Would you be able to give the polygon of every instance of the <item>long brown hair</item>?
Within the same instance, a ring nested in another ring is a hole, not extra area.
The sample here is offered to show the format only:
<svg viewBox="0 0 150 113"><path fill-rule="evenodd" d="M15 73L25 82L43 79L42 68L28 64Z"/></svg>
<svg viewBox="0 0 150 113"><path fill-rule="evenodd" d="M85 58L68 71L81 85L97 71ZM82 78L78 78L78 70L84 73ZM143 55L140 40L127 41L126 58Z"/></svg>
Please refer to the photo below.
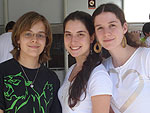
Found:
<svg viewBox="0 0 150 113"><path fill-rule="evenodd" d="M85 93L85 97L86 97L86 93L87 83L89 79L91 73L94 68L101 63L102 59L100 55L101 54L96 54L93 50L93 45L94 45L96 41L95 39L93 44L91 44L91 52L88 56L86 60L83 64L82 69L76 76L73 81L73 82L70 87L69 90L69 96L68 103L71 109L72 108L80 101L81 101L83 100L80 100L80 96L84 93ZM66 17L63 24L64 30L65 32L65 27L67 22L70 20L78 20L84 24L90 35L91 37L94 33L94 25L91 15L90 15L87 13L80 11L76 11L74 12L73 12ZM85 99L84 97L83 101L84 99Z"/></svg>
<svg viewBox="0 0 150 113"><path fill-rule="evenodd" d="M116 5L117 4L109 3L105 3L107 4L103 4L98 7L93 13L92 18L93 16L93 22L95 19L95 17L104 12L110 12L114 14L120 21L122 26L124 25L125 22L126 24L125 16L123 10ZM135 48L142 46L142 47L146 45L144 44L139 40L138 41L136 37L132 37L132 35L127 31L125 34L125 36L127 40L127 44L133 47L137 47ZM102 51L105 55L106 53L108 58L110 56L109 52L105 49L103 47Z"/></svg>
<svg viewBox="0 0 150 113"><path fill-rule="evenodd" d="M47 20L45 17L36 12L31 11L33 12L28 12L21 16L17 21L14 27L13 26L12 39L12 43L14 47L14 48L11 52L13 56L16 60L18 60L20 55L20 50L18 50L18 46L19 47L18 43L17 43L20 38L20 34L25 31L28 30L34 25L40 21L43 22L43 23L45 27L46 37L47 35L46 40L46 44L44 50L40 55L39 59L39 63L41 63L45 62L50 59L50 49L52 41L52 35L49 22Z"/></svg>

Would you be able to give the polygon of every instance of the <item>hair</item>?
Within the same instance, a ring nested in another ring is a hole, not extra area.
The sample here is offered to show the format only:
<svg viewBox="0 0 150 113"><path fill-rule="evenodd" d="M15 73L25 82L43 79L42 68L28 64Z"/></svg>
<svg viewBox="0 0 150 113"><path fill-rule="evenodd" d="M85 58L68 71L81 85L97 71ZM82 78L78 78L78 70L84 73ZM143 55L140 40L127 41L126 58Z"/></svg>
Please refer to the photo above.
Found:
<svg viewBox="0 0 150 113"><path fill-rule="evenodd" d="M10 30L12 30L15 24L15 22L13 21L9 21L11 22L8 22L5 28L5 31L8 32Z"/></svg>
<svg viewBox="0 0 150 113"><path fill-rule="evenodd" d="M120 21L122 26L124 25L125 22L126 24L125 16L123 10L116 5L117 4L109 3L105 3L107 4L103 4L98 7L93 13L92 18L93 16L93 21L95 20L96 16L97 16L102 13L105 12L110 12L114 14ZM125 34L125 36L127 40L127 44L133 47L137 47L136 48L141 46L145 46L145 44L143 44L139 39L138 41L136 37L132 37L132 35L127 31ZM107 57L104 58L106 58L110 56L110 55L106 49L102 48L102 52L103 54L107 54ZM108 53L105 53L106 52Z"/></svg>
<svg viewBox="0 0 150 113"><path fill-rule="evenodd" d="M144 24L142 30L143 33L146 37L146 32L147 34L150 33L150 22L148 22Z"/></svg>
<svg viewBox="0 0 150 113"><path fill-rule="evenodd" d="M44 16L39 14L39 13L31 11L32 12L28 12L23 15L17 20L15 25L13 29L12 36L12 43L14 47L14 48L11 52L13 56L16 60L18 60L20 55L20 50L18 50L19 46L18 43L17 43L20 38L21 33L23 33L25 31L30 30L31 27L37 23L41 21L41 23L42 21L45 27L46 37L47 35L46 40L46 44L44 49L42 53L40 54L39 59L39 63L43 63L49 60L50 60L50 49L52 42L52 33L50 27L50 25L48 21Z"/></svg>
<svg viewBox="0 0 150 113"><path fill-rule="evenodd" d="M70 87L69 90L69 96L68 103L70 107L71 108L73 108L80 100L81 102L80 98L81 94L85 93L85 97L86 97L86 93L87 83L89 79L91 73L94 68L101 63L102 59L101 55L100 54L96 54L93 50L93 47L96 41L95 39L94 41L91 45L91 52L88 56L85 62L83 63L82 70L78 73L77 74L73 81L73 82ZM72 20L74 20L72 21L77 20L83 23L88 31L90 36L92 36L94 33L94 24L92 18L93 17L89 14L85 12L80 11L76 11L74 12L73 12L66 17L63 24L64 31L65 31L65 27L68 21ZM85 99L84 97L83 101Z"/></svg>

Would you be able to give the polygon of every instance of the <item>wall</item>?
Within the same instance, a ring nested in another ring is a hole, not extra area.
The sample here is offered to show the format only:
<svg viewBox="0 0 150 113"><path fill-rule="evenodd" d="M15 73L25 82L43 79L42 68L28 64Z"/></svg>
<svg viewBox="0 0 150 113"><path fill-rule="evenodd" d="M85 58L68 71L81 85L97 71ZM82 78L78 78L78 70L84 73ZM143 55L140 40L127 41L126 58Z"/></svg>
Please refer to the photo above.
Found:
<svg viewBox="0 0 150 113"><path fill-rule="evenodd" d="M89 9L88 6L88 0L65 0L66 2L65 7L66 11L65 9L65 14L67 15L71 12L78 10L87 12L91 14L92 14L95 9ZM111 2L111 3L115 3L116 4L122 8L122 0L95 0L96 5L96 9L100 4Z"/></svg>
<svg viewBox="0 0 150 113"><path fill-rule="evenodd" d="M62 23L64 15L63 17L63 0L34 0L30 1L32 0L8 0L8 15L9 15L8 19L9 21L12 20L16 21L21 15L29 11L36 11L42 14L48 19L50 23ZM1 19L3 19L2 15L3 15L3 7L1 7L3 4L3 0L0 0L0 19L0 25L3 24L3 20L2 21Z"/></svg>
<svg viewBox="0 0 150 113"><path fill-rule="evenodd" d="M3 25L3 0L0 0L0 25Z"/></svg>
<svg viewBox="0 0 150 113"><path fill-rule="evenodd" d="M4 31L4 26L3 23L4 25L3 18L3 0L0 0L0 36Z"/></svg>

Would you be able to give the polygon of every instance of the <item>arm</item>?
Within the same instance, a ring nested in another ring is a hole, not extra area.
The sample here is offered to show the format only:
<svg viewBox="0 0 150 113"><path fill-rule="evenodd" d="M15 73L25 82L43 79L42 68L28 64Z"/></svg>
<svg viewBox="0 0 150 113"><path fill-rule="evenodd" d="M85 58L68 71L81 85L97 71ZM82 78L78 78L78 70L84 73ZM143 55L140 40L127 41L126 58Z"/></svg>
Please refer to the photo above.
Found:
<svg viewBox="0 0 150 113"><path fill-rule="evenodd" d="M57 96L56 95L54 99L51 107L49 113L62 113L62 110L61 105ZM0 113L1 113L1 112L0 111Z"/></svg>
<svg viewBox="0 0 150 113"><path fill-rule="evenodd" d="M58 90L60 87L60 82L56 74L54 73L56 78L55 79L55 86L54 90L55 90L52 104L50 108L50 109L49 113L62 113L62 108L60 102L58 98Z"/></svg>
<svg viewBox="0 0 150 113"><path fill-rule="evenodd" d="M95 95L97 96L93 96L91 97L92 101L92 113L109 113L110 105L111 95Z"/></svg>

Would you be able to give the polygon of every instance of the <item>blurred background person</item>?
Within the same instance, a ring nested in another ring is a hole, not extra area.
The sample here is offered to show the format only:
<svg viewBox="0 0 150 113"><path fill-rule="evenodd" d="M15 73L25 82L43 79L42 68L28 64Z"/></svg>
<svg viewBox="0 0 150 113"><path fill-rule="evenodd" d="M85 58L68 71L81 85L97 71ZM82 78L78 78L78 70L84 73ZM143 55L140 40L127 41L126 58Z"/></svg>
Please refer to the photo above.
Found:
<svg viewBox="0 0 150 113"><path fill-rule="evenodd" d="M0 34L0 63L12 58L12 54L10 52L13 48L11 36L12 36L12 30L15 24L15 22L13 21L9 21L11 22L8 22L5 28L5 34L4 32L1 36Z"/></svg>
<svg viewBox="0 0 150 113"><path fill-rule="evenodd" d="M150 47L150 22L148 22L144 24L142 28L142 31L144 35L145 36L140 39L143 43L145 43L147 47Z"/></svg>

